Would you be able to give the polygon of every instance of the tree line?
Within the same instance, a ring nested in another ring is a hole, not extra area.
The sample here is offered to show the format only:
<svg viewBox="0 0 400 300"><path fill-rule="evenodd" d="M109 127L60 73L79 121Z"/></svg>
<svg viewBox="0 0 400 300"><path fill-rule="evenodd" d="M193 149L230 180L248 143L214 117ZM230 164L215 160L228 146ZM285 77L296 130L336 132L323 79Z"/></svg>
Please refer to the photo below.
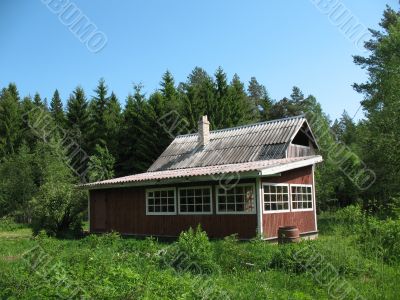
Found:
<svg viewBox="0 0 400 300"><path fill-rule="evenodd" d="M354 89L365 96L362 106L366 117L356 123L345 111L339 120L330 120L314 96L305 96L298 87L293 87L289 96L277 101L270 97L265 86L254 77L246 84L236 74L229 80L223 69L219 67L212 76L200 67L195 67L184 82L177 83L169 71L164 72L158 89L146 96L142 84L135 84L123 107L114 92L110 90L104 79L100 79L90 97L79 85L64 102L56 89L49 103L39 95L20 97L16 84L12 83L2 89L0 95L0 216L13 215L25 222L35 222L32 212L51 210L53 203L58 203L62 210L55 220L36 220L38 224L55 223L60 227L50 229L57 233L61 227L70 228L77 211L82 211L83 193L70 187L78 183L144 172L169 144L176 135L197 131L197 122L200 116L208 115L212 130L303 114L318 121L319 130L316 135L326 162L317 168L318 199L320 210L359 202L373 212L383 212L387 216L399 207L399 186L397 176L399 168L399 113L400 77L399 69L400 20L399 13L388 7L380 24L382 31L372 30L373 38L364 45L371 52L368 57L355 56L354 61L369 73L368 82L354 84ZM349 174L352 169L366 166L376 174L372 186L363 190ZM331 154L339 142L346 145L341 155L348 158L345 166L338 164L339 157Z"/></svg>

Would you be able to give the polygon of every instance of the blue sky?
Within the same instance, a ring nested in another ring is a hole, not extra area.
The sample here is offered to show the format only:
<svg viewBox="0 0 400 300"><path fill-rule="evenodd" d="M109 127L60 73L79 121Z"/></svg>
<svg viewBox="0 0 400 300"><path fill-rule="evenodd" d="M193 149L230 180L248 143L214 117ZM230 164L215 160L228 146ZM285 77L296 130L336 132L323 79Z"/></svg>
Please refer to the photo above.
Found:
<svg viewBox="0 0 400 300"><path fill-rule="evenodd" d="M352 63L352 55L362 53L355 43L349 40L343 30L333 24L334 14L323 14L313 3L320 0L280 1L241 1L231 0L173 1L149 0L127 1L65 1L74 3L107 38L107 43L101 51L93 53L76 37L42 1L9 0L0 2L0 87L15 81L22 96L37 92L50 99L55 89L59 89L64 103L71 92L79 83L91 97L99 78L104 77L108 85L117 94L122 104L132 89L132 82L143 83L148 94L157 89L163 72L168 69L172 72L177 82L183 81L195 66L202 67L211 74L221 65L230 78L236 72L245 83L253 76L266 86L272 98L279 99L290 94L292 86L297 85L307 94L313 94L320 101L325 112L335 119L345 109L354 116L363 97L352 90L351 83L365 81L366 73ZM354 18L367 27L377 28L386 4L398 9L398 0L339 0ZM361 110L356 118L362 117Z"/></svg>

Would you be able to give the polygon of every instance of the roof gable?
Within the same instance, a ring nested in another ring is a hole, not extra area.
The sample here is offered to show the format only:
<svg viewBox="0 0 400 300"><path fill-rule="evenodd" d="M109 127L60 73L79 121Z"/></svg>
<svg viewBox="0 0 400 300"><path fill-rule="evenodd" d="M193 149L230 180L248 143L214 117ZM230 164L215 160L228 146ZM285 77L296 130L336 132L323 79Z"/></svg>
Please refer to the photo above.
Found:
<svg viewBox="0 0 400 300"><path fill-rule="evenodd" d="M218 130L210 131L210 142L204 147L198 145L198 134L192 134L177 136L167 148L147 171L149 172L190 168L230 164L285 158L287 147L299 131L303 127L310 128L304 116L293 117L237 127ZM310 139L315 145L316 143L311 131L309 129Z"/></svg>

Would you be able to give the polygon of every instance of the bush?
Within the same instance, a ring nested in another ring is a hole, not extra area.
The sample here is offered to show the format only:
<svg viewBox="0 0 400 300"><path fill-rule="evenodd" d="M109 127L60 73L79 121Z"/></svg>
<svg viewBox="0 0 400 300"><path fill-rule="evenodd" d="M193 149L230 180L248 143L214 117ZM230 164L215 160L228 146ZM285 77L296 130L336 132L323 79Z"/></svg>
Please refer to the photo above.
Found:
<svg viewBox="0 0 400 300"><path fill-rule="evenodd" d="M215 247L216 251L216 258L217 262L224 271L238 271L241 269L248 269L265 270L268 266L274 254L278 250L276 246L264 241L259 238L254 239L249 242L240 243L238 240L236 234L228 237L223 240L216 243Z"/></svg>
<svg viewBox="0 0 400 300"><path fill-rule="evenodd" d="M4 218L0 218L0 230L3 231L14 231L21 228L24 228L24 226L25 225L16 223L11 217L2 217Z"/></svg>
<svg viewBox="0 0 400 300"><path fill-rule="evenodd" d="M400 262L400 220L390 220L390 219L383 221L370 217L363 228L357 240L361 243L362 250L371 257L378 257L384 260L385 262L390 263Z"/></svg>
<svg viewBox="0 0 400 300"><path fill-rule="evenodd" d="M188 271L197 274L208 274L219 270L214 261L214 255L212 246L208 238L207 233L201 230L200 225L194 230L191 228L187 231L181 233L177 242L172 245L162 256L163 260L163 264L173 267L177 272Z"/></svg>
<svg viewBox="0 0 400 300"><path fill-rule="evenodd" d="M68 165L69 161L59 142L52 140L47 143L39 143L36 150L36 154L41 176L41 184L38 193L34 196L30 202L32 209L32 227L35 234L43 228L49 236L66 236L75 235L81 232L83 213L87 205L87 192L76 189L76 180L73 175L72 171Z"/></svg>
<svg viewBox="0 0 400 300"><path fill-rule="evenodd" d="M359 233L361 229L361 225L362 225L365 219L365 216L360 206L356 205L351 205L337 211L335 215L335 221L339 224L344 225L340 228L343 229L348 232L343 232L346 234L350 233L354 234Z"/></svg>

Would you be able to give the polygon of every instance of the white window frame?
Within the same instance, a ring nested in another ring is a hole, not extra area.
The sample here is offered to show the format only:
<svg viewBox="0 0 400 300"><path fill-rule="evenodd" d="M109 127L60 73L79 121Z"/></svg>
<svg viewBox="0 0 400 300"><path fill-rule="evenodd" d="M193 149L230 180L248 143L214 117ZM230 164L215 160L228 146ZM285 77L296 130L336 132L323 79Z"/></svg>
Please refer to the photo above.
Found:
<svg viewBox="0 0 400 300"><path fill-rule="evenodd" d="M312 184L291 184L290 187L290 197L291 209L293 212L308 211L313 211L314 209L314 200L313 191L314 189ZM311 193L310 191L311 197L311 208L301 208L293 209L292 201L292 187L311 187Z"/></svg>
<svg viewBox="0 0 400 300"><path fill-rule="evenodd" d="M177 205L176 200L176 188L174 187L166 187L164 188L156 188L146 189L146 215L176 215L177 209L176 210ZM149 208L148 201L149 200L148 198L149 192L155 192L157 191L173 191L174 193L174 212L149 212L148 209Z"/></svg>
<svg viewBox="0 0 400 300"><path fill-rule="evenodd" d="M178 198L178 213L181 215L212 215L213 213L213 202L212 187L210 186L190 186L188 187L179 187L177 192ZM188 190L191 189L209 189L210 193L210 207L211 211L209 212L181 212L181 200L180 191L183 190Z"/></svg>
<svg viewBox="0 0 400 300"><path fill-rule="evenodd" d="M215 188L216 190L215 194L216 196L216 214L221 215L252 215L257 213L256 202L256 193L255 184L253 183L244 183L242 184L235 184L231 185L231 189L232 188L243 186L251 186L253 191L253 198L254 206L254 210L253 212L239 211L240 212L234 211L236 212L231 212L219 211L219 195L218 189L221 187L218 185L217 184Z"/></svg>
<svg viewBox="0 0 400 300"><path fill-rule="evenodd" d="M290 188L290 184L286 183L275 183L263 182L262 185L262 209L264 214L282 213L291 212L291 201ZM266 210L265 207L265 192L264 187L267 186L286 186L288 191L288 209L278 210Z"/></svg>

